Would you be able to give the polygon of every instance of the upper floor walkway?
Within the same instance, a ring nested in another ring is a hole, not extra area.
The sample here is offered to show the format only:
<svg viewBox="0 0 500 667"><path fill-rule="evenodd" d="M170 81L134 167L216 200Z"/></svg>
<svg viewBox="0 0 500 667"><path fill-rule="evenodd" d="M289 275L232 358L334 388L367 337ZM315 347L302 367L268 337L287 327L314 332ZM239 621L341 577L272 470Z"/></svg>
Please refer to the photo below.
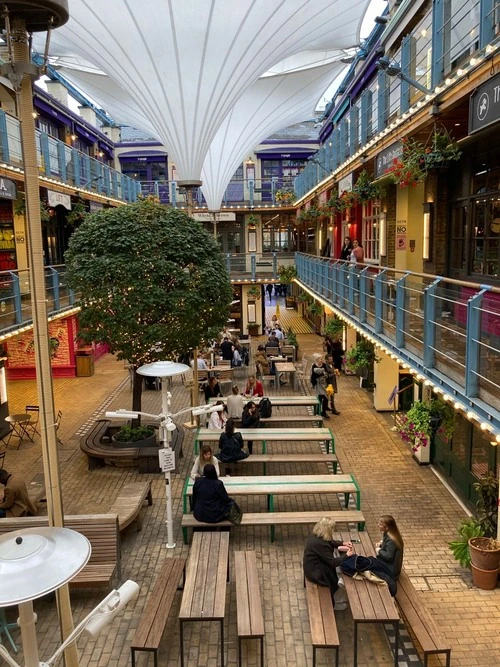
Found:
<svg viewBox="0 0 500 667"><path fill-rule="evenodd" d="M500 288L389 268L359 265L297 253L295 257L298 284L415 375L418 380L430 386L446 400L478 422L482 429L500 435ZM0 272L0 341L32 325L29 271ZM227 267L233 282L259 283L279 280L278 266L293 263L293 255L283 257L275 253L257 254L226 254ZM67 287L64 265L45 267L45 282L49 317L64 315L78 306L75 296Z"/></svg>

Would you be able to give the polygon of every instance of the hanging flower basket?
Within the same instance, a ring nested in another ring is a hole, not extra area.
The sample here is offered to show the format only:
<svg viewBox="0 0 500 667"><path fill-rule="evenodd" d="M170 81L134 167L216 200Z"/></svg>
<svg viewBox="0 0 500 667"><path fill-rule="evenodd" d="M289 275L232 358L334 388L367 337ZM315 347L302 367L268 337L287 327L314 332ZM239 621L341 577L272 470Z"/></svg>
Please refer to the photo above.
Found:
<svg viewBox="0 0 500 667"><path fill-rule="evenodd" d="M276 201L284 205L290 205L294 203L295 199L295 194L293 190L285 189L278 189L275 193L275 197Z"/></svg>
<svg viewBox="0 0 500 667"><path fill-rule="evenodd" d="M353 193L355 193L358 200L364 202L380 198L381 192L380 185L372 183L372 179L366 170L362 170L359 175L353 187Z"/></svg>

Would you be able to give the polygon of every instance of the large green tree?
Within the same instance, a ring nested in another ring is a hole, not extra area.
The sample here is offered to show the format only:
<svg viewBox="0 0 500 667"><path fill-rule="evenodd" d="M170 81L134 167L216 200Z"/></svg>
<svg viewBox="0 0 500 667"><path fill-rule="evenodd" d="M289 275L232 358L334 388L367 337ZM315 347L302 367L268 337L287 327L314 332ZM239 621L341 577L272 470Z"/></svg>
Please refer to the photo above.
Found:
<svg viewBox="0 0 500 667"><path fill-rule="evenodd" d="M81 337L85 340L106 343L119 359L127 360L134 368L156 360L174 359L180 354L213 340L227 321L232 295L230 280L219 247L211 234L185 213L162 205L149 198L130 205L100 211L89 215L71 238L66 256L67 280L71 288L79 294ZM133 409L140 409L140 377L135 375Z"/></svg>

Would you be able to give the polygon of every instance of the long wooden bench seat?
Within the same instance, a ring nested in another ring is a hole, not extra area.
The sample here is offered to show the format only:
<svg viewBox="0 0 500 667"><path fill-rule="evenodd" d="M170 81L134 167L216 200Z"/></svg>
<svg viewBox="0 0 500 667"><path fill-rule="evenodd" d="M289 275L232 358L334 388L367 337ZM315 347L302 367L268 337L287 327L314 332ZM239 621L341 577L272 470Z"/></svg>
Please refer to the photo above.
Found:
<svg viewBox="0 0 500 667"><path fill-rule="evenodd" d="M260 639L260 661L261 667L264 665L264 623L255 551L235 551L235 570L237 617L238 645L238 666L242 666L242 639Z"/></svg>
<svg viewBox="0 0 500 667"><path fill-rule="evenodd" d="M253 454L246 458L239 461L237 465L253 463L262 463L264 467L264 475L266 472L266 463L332 463L335 475L337 472L338 460L336 454L328 454L319 452L321 453L316 453L298 454L294 453L286 454Z"/></svg>
<svg viewBox="0 0 500 667"><path fill-rule="evenodd" d="M325 516L332 517L338 523L357 523L360 530L364 529L365 521L363 513L358 510L335 510L337 511L313 510L315 511L293 512L244 512L242 517L241 526L255 526L262 525L271 527L271 541L274 541L274 526L279 525L293 525L310 524L315 523ZM201 528L219 526L230 526L234 525L227 520L214 524L197 521L193 514L184 514L181 523L183 529L184 543L188 544L188 528Z"/></svg>
<svg viewBox="0 0 500 667"><path fill-rule="evenodd" d="M264 424L285 423L299 423L303 422L312 423L319 423L320 426L323 426L323 417L320 415L282 415L274 414L270 417L264 418L260 417L260 423Z"/></svg>
<svg viewBox="0 0 500 667"><path fill-rule="evenodd" d="M46 499L46 490L44 482L37 482L33 481L27 485L28 494L31 501L38 509L38 504Z"/></svg>
<svg viewBox="0 0 500 667"><path fill-rule="evenodd" d="M118 515L119 528L120 532L133 522L136 522L137 531L142 530L142 521L140 512L146 499L150 507L152 503L151 481L146 482L137 482L124 485L119 495L108 511Z"/></svg>
<svg viewBox="0 0 500 667"><path fill-rule="evenodd" d="M335 649L335 666L338 667L339 663L339 649L340 643L332 601L330 589L311 582L306 579L305 581L307 602L311 632L311 636L313 651L313 667L316 667L316 652L318 648L325 649Z"/></svg>
<svg viewBox="0 0 500 667"><path fill-rule="evenodd" d="M421 647L424 655L424 666L427 666L429 655L436 654L445 654L446 658L446 666L449 667L451 663L451 648L442 637L423 601L421 595L415 589L408 576L403 570L400 574L397 583L397 592L395 598L400 611L407 625L417 640Z"/></svg>
<svg viewBox="0 0 500 667"><path fill-rule="evenodd" d="M70 528L84 535L90 541L92 549L88 564L68 583L73 587L94 587L110 585L115 574L121 580L120 543L119 539L118 518L116 514L97 514L95 515L69 515L64 518L65 527ZM48 517L18 517L16 518L5 518L0 521L0 535L13 531L29 528L44 527L48 526Z"/></svg>
<svg viewBox="0 0 500 667"><path fill-rule="evenodd" d="M158 666L158 651L173 601L181 579L184 580L186 559L181 558L166 558L143 611L131 645L132 667L135 667L136 651L146 651L154 653L154 667Z"/></svg>

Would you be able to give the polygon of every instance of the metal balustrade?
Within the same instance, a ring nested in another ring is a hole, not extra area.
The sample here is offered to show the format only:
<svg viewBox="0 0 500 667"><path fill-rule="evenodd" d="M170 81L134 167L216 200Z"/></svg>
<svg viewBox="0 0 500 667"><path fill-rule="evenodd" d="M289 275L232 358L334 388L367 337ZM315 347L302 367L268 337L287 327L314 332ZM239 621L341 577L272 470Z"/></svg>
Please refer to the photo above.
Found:
<svg viewBox="0 0 500 667"><path fill-rule="evenodd" d="M141 192L141 187L140 183L111 168L98 160L38 130L36 134L37 150L37 160L40 176L59 181L63 184L84 188L102 195L127 202L135 201ZM0 166L7 170L12 170L14 175L22 171L23 164L20 131L20 125L18 119L0 110Z"/></svg>
<svg viewBox="0 0 500 667"><path fill-rule="evenodd" d="M362 265L315 257L297 253L296 260L299 284L320 299L364 335L418 373L422 381L433 386L435 391L477 420L485 430L500 431L500 288L383 267Z"/></svg>

